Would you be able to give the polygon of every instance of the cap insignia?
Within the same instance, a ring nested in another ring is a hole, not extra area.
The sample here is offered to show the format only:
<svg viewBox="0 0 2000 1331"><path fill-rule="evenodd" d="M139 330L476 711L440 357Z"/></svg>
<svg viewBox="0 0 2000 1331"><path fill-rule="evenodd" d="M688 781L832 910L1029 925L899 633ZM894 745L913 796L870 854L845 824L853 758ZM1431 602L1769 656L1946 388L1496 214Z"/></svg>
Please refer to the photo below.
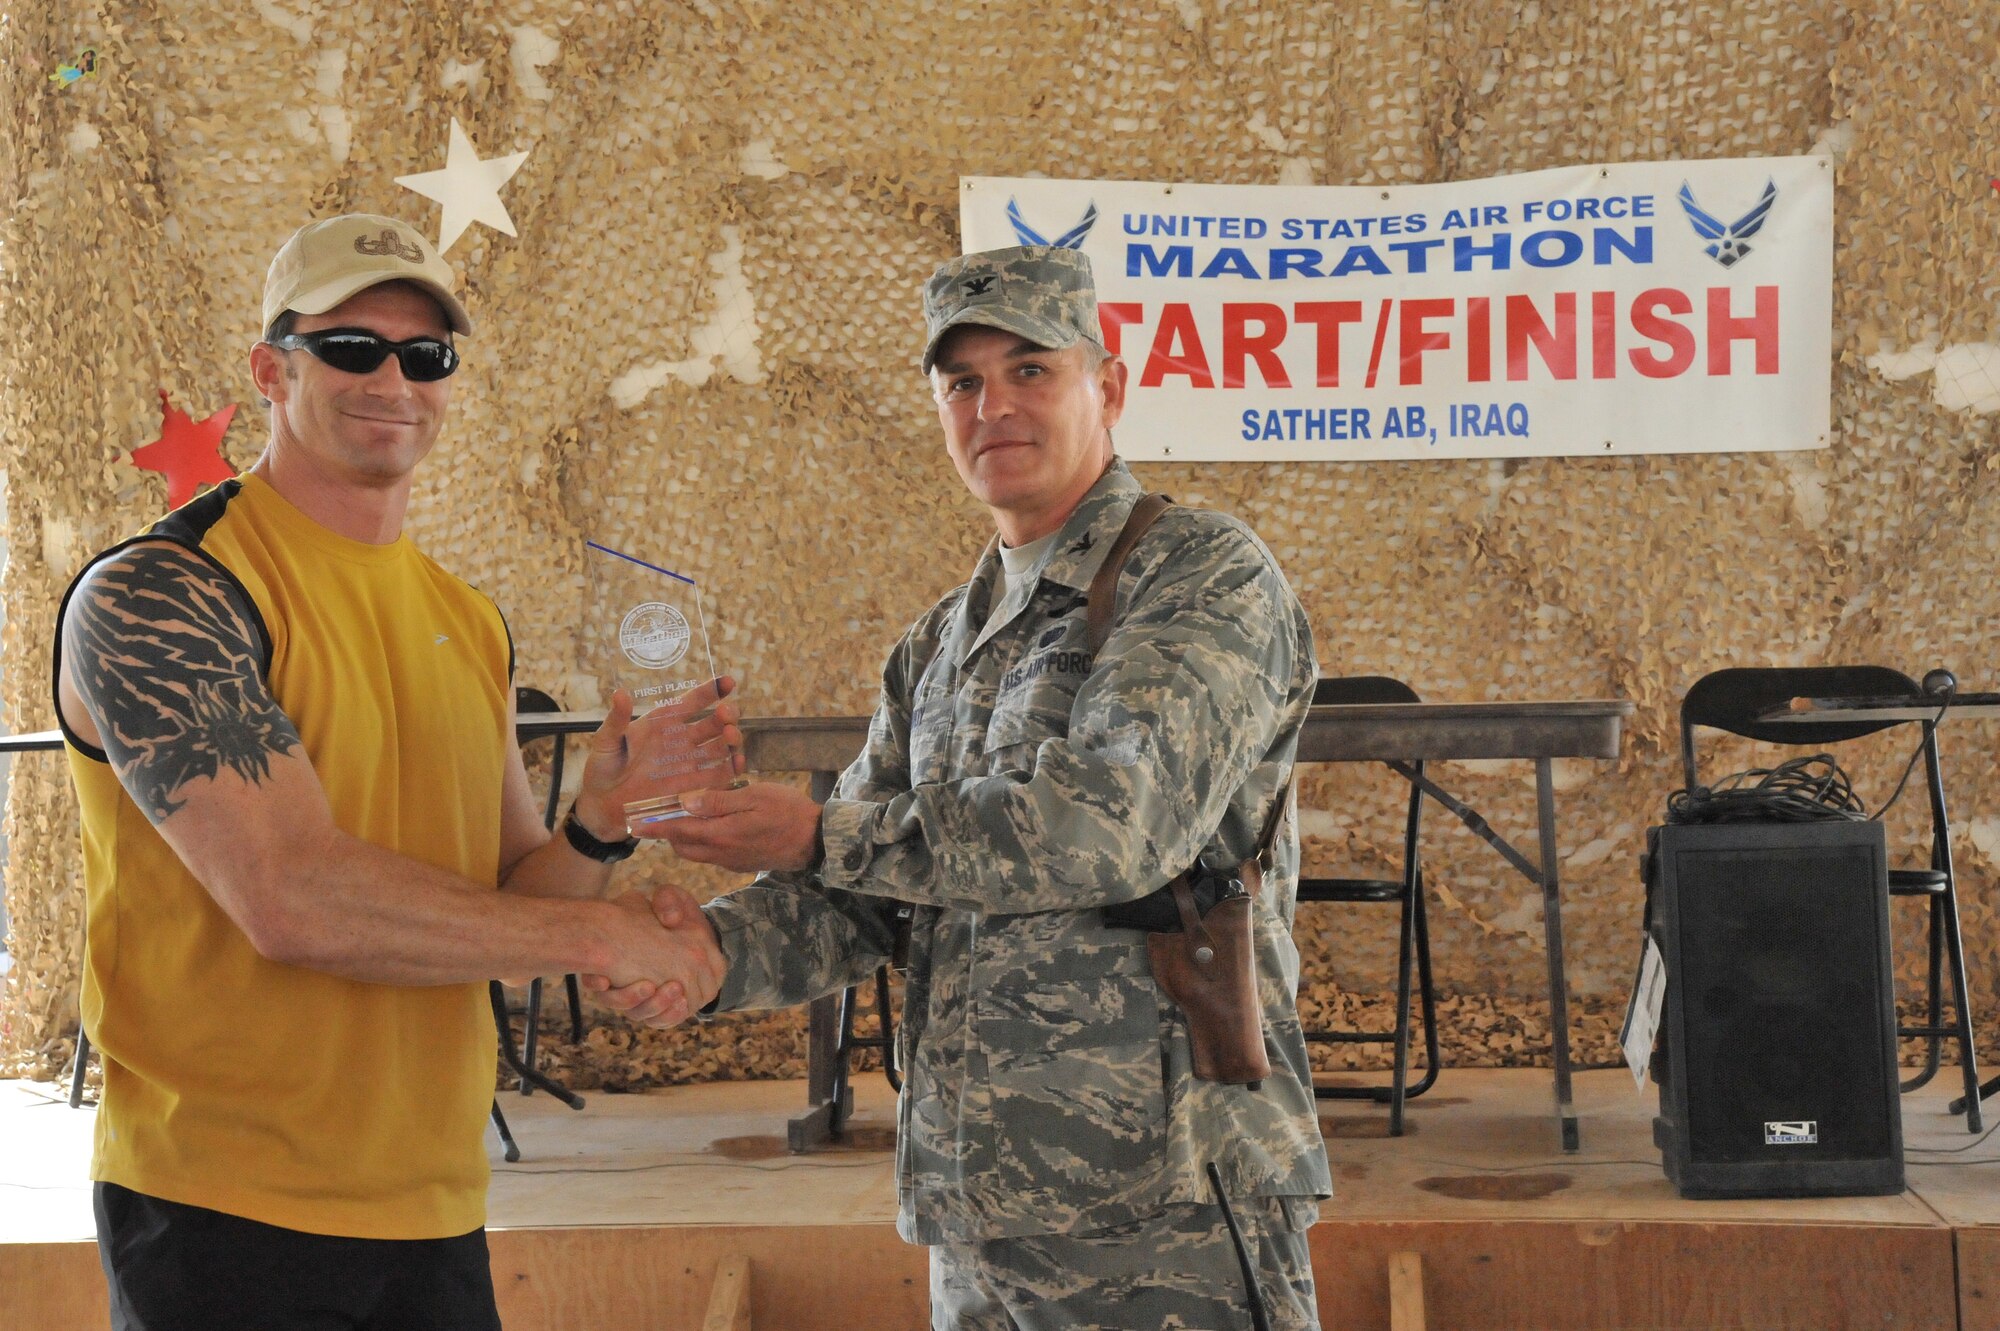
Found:
<svg viewBox="0 0 2000 1331"><path fill-rule="evenodd" d="M384 228L376 239L372 240L365 236L357 237L353 246L357 253L373 256L383 256L394 255L411 264L420 264L423 259L421 248L404 243L392 229Z"/></svg>

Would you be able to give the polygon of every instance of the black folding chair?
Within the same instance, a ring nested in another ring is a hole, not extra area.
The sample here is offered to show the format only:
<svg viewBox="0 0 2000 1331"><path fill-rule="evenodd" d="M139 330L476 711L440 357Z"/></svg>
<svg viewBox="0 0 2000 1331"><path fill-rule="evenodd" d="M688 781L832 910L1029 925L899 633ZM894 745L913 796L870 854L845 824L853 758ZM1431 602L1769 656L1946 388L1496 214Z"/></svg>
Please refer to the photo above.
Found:
<svg viewBox="0 0 2000 1331"><path fill-rule="evenodd" d="M902 1085L895 1049L895 1030L890 991L890 968L886 965L878 968L874 978L875 1006L878 1023L878 1034L871 1036L856 1035L854 1029L855 1012L860 998L860 986L850 986L843 991L839 1006L839 1023L833 1077L832 1102L843 1107L848 1105L849 1063L851 1052L860 1049L879 1049L882 1053L884 1075L892 1089L900 1093Z"/></svg>
<svg viewBox="0 0 2000 1331"><path fill-rule="evenodd" d="M1300 877L1297 902L1394 905L1400 908L1398 971L1395 1026L1390 1031L1306 1031L1308 1042L1331 1044L1385 1043L1394 1045L1393 1073L1387 1086L1315 1086L1315 1096L1324 1099L1366 1099L1390 1105L1390 1135L1403 1134L1405 1101L1429 1090L1439 1076L1440 1064L1435 998L1419 849L1422 791L1412 783L1407 808L1402 871L1398 878ZM1421 702L1415 691L1401 681L1381 676L1320 678L1314 691L1314 704L1373 704ZM1424 1031L1426 1072L1415 1085L1408 1084L1413 964ZM1421 777L1423 763L1410 764Z"/></svg>
<svg viewBox="0 0 2000 1331"><path fill-rule="evenodd" d="M555 829L563 782L566 749L565 736L559 734L548 737L553 740L548 791L544 803L544 824L551 830ZM522 1060L530 1069L538 1064L538 1029L544 979L537 977L530 982L525 1015ZM516 688L516 710L519 715L562 711L560 704L547 692L523 685ZM570 1016L570 1036L572 1043L580 1043L584 1036L579 976L571 973L563 977ZM531 1095L534 1088L531 1078L522 1077L518 1088L521 1095Z"/></svg>
<svg viewBox="0 0 2000 1331"><path fill-rule="evenodd" d="M1919 684L1899 671L1879 666L1727 668L1704 676L1689 689L1681 707L1681 745L1685 782L1690 791L1698 784L1693 732L1701 726L1777 745L1822 747L1859 738L1894 726L1916 724L1924 727L1921 744L1931 816L1930 868L1889 870L1890 896L1923 897L1928 903L1927 1007L1923 1024L1897 1027L1899 1037L1924 1041L1924 1067L1901 1086L1905 1093L1926 1085L1939 1070L1941 1041L1954 1038L1959 1046L1969 1132L1982 1131L1978 1078L1952 856L1939 753L1934 727L1907 720L1776 722L1758 718L1795 698L1922 696ZM1954 1022L1943 1020L1945 952L1949 951Z"/></svg>
<svg viewBox="0 0 2000 1331"><path fill-rule="evenodd" d="M79 1025L71 1072L68 1103L71 1108L81 1107L87 1074L87 1067L91 1052L91 1046L87 1031L83 1028L79 1014Z"/></svg>
<svg viewBox="0 0 2000 1331"><path fill-rule="evenodd" d="M515 1050L504 986L497 980L489 981L489 998L496 1024L501 1057L517 1077L519 1091L524 1097L538 1087L573 1109L582 1110L584 1099L539 1072L536 1067L539 1012L543 980L539 976L530 981L522 1051ZM565 754L565 737L559 734L554 739L549 786L544 805L544 826L553 829L560 802ZM531 687L516 687L516 714L561 712L561 705L548 693ZM491 1118L502 1143L504 1158L511 1163L520 1160L520 1153L496 1097L491 1108ZM564 977L570 1006L572 1042L581 1042L583 1035L579 981L574 973Z"/></svg>

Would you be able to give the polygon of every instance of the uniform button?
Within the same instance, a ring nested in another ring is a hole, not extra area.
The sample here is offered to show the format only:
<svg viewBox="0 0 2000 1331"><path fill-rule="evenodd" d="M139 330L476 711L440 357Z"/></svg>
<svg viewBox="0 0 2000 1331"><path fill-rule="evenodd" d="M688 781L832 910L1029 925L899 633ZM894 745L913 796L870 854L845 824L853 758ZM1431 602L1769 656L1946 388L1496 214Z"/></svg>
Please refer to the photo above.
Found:
<svg viewBox="0 0 2000 1331"><path fill-rule="evenodd" d="M844 859L844 865L850 872L858 872L864 867L866 857L862 847L857 846L850 849Z"/></svg>

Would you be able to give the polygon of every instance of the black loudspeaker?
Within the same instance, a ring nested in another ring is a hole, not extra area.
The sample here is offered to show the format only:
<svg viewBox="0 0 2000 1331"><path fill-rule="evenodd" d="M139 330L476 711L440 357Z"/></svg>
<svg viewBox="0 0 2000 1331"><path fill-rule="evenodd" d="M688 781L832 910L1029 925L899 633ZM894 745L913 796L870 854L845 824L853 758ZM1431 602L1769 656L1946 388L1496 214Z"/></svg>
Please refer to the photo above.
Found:
<svg viewBox="0 0 2000 1331"><path fill-rule="evenodd" d="M1669 825L1648 830L1649 926L1667 965L1665 1007L1653 1069L1661 1100L1653 1132L1668 1176L1682 1196L1696 1198L1879 1195L1903 1191L1904 1175L1883 827L1875 821Z"/></svg>

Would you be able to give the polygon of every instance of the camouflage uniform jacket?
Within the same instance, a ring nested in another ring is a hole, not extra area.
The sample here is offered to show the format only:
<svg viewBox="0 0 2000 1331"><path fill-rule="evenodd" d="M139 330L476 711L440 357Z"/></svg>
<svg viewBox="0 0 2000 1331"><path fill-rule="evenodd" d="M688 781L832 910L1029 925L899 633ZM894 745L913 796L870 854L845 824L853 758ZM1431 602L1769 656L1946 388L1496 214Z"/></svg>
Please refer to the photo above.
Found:
<svg viewBox="0 0 2000 1331"><path fill-rule="evenodd" d="M1206 510L1169 508L1126 560L1111 637L1094 662L1088 653L1083 592L1143 489L1116 461L1072 514L1033 576L988 615L1003 576L996 553L911 628L889 657L865 752L846 770L821 818L827 857L818 873L770 873L707 907L729 963L719 1009L793 1005L863 980L890 955L898 903L915 905L899 1051L906 1078L898 1109L899 1232L917 1244L1092 1230L1143 1218L1174 1202L1213 1201L1203 1167L1216 1161L1231 1195L1326 1196L1331 1189L1295 1003L1298 963L1290 933L1298 865L1297 833L1287 818L1255 914L1265 1033L1273 1073L1257 1091L1195 1080L1183 1018L1152 980L1143 933L1106 928L1097 908L1152 892L1196 859L1232 867L1250 855L1291 765L1316 672L1307 618L1267 549L1240 521Z"/></svg>

